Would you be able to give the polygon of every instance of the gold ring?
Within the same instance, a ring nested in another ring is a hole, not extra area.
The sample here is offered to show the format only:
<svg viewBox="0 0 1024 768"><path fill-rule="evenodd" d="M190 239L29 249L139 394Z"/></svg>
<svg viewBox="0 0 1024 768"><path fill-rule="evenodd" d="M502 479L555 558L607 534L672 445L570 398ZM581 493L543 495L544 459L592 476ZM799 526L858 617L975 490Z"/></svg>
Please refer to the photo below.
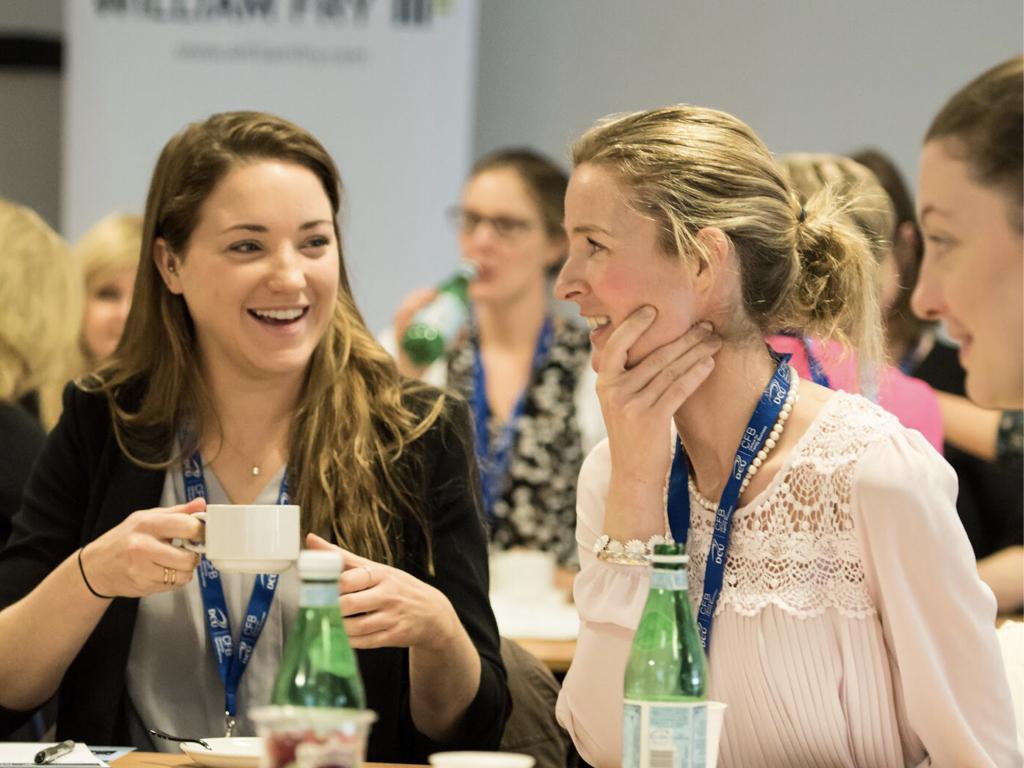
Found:
<svg viewBox="0 0 1024 768"><path fill-rule="evenodd" d="M178 573L176 569L171 569L170 574L170 585L175 585L177 578L177 573Z"/></svg>
<svg viewBox="0 0 1024 768"><path fill-rule="evenodd" d="M171 580L171 569L164 567L163 570L163 584L167 585L171 583L170 578Z"/></svg>

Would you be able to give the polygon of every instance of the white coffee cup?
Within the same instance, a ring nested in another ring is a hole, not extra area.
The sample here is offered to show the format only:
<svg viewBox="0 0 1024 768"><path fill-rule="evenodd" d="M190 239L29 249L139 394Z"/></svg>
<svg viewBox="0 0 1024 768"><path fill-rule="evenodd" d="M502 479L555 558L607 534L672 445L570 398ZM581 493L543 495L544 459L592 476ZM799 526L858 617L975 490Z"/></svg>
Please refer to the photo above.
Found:
<svg viewBox="0 0 1024 768"><path fill-rule="evenodd" d="M707 701L707 710L706 751L706 768L713 768L717 766L720 740L725 712L727 704L715 701Z"/></svg>
<svg viewBox="0 0 1024 768"><path fill-rule="evenodd" d="M209 504L205 511L193 515L205 523L205 542L183 542L185 548L205 555L219 571L253 573L279 573L288 569L298 558L300 547L300 507L295 505L251 505Z"/></svg>

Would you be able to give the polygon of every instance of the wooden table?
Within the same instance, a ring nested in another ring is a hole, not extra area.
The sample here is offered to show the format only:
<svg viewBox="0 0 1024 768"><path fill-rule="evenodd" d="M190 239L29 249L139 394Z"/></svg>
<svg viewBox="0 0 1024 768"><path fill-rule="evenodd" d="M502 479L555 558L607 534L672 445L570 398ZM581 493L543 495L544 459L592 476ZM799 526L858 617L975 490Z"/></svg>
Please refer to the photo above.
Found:
<svg viewBox="0 0 1024 768"><path fill-rule="evenodd" d="M574 655L576 647L576 640L550 640L531 638L518 639L512 638L521 646L539 659L555 674L563 674L568 670Z"/></svg>
<svg viewBox="0 0 1024 768"><path fill-rule="evenodd" d="M111 763L112 768L169 768L173 766L196 766L187 756L163 753L141 752L133 752ZM380 763L364 762L364 768L417 768L408 764Z"/></svg>

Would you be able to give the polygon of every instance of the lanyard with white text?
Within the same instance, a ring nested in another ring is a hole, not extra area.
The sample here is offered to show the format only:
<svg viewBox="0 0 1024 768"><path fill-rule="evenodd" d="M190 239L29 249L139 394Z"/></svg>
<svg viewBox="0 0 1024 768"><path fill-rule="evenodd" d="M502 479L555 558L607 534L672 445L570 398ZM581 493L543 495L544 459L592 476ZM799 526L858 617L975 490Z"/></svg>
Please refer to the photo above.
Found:
<svg viewBox="0 0 1024 768"><path fill-rule="evenodd" d="M499 496L510 465L511 456L518 430L518 422L525 408L529 383L520 395L511 413L492 443L489 425L491 413L486 394L486 380L478 343L473 345L473 385L472 400L475 422L475 448L481 476L481 485L485 515L489 521L493 518L495 504ZM551 318L547 317L539 335L531 368L531 380L546 359L553 337L553 326Z"/></svg>
<svg viewBox="0 0 1024 768"><path fill-rule="evenodd" d="M197 569L209 637L217 659L219 675L225 690L225 730L228 737L233 735L237 710L237 695L240 682L267 618L279 578L278 574L260 574L256 577L235 653L230 624L230 620L219 572L203 554ZM207 497L201 455L196 451L182 463L186 501ZM278 505L289 503L286 471L278 495Z"/></svg>
<svg viewBox="0 0 1024 768"><path fill-rule="evenodd" d="M825 371L819 359L815 356L811 340L805 336L802 339L811 378L814 383L827 388L831 388L829 377Z"/></svg>
<svg viewBox="0 0 1024 768"><path fill-rule="evenodd" d="M750 463L762 448L776 422L788 395L792 383L787 354L779 356L778 367L763 392L749 421L736 453L732 471L727 480L716 512L713 533L705 571L703 593L697 616L698 627L705 653L709 652L712 620L721 590L733 515L738 505L741 484ZM673 459L669 480L667 512L671 534L675 542L686 543L690 522L690 500L687 481L689 472L688 460L681 442L677 439L677 446Z"/></svg>

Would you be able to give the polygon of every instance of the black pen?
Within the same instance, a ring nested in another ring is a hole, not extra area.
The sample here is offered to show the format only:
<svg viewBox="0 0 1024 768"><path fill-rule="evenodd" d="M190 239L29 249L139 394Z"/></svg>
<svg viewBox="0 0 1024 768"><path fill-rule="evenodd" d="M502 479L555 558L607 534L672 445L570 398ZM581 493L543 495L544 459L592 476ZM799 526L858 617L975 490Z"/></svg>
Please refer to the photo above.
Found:
<svg viewBox="0 0 1024 768"><path fill-rule="evenodd" d="M72 740L66 740L46 748L37 753L34 758L35 764L42 765L50 763L54 760L72 752L76 743Z"/></svg>

